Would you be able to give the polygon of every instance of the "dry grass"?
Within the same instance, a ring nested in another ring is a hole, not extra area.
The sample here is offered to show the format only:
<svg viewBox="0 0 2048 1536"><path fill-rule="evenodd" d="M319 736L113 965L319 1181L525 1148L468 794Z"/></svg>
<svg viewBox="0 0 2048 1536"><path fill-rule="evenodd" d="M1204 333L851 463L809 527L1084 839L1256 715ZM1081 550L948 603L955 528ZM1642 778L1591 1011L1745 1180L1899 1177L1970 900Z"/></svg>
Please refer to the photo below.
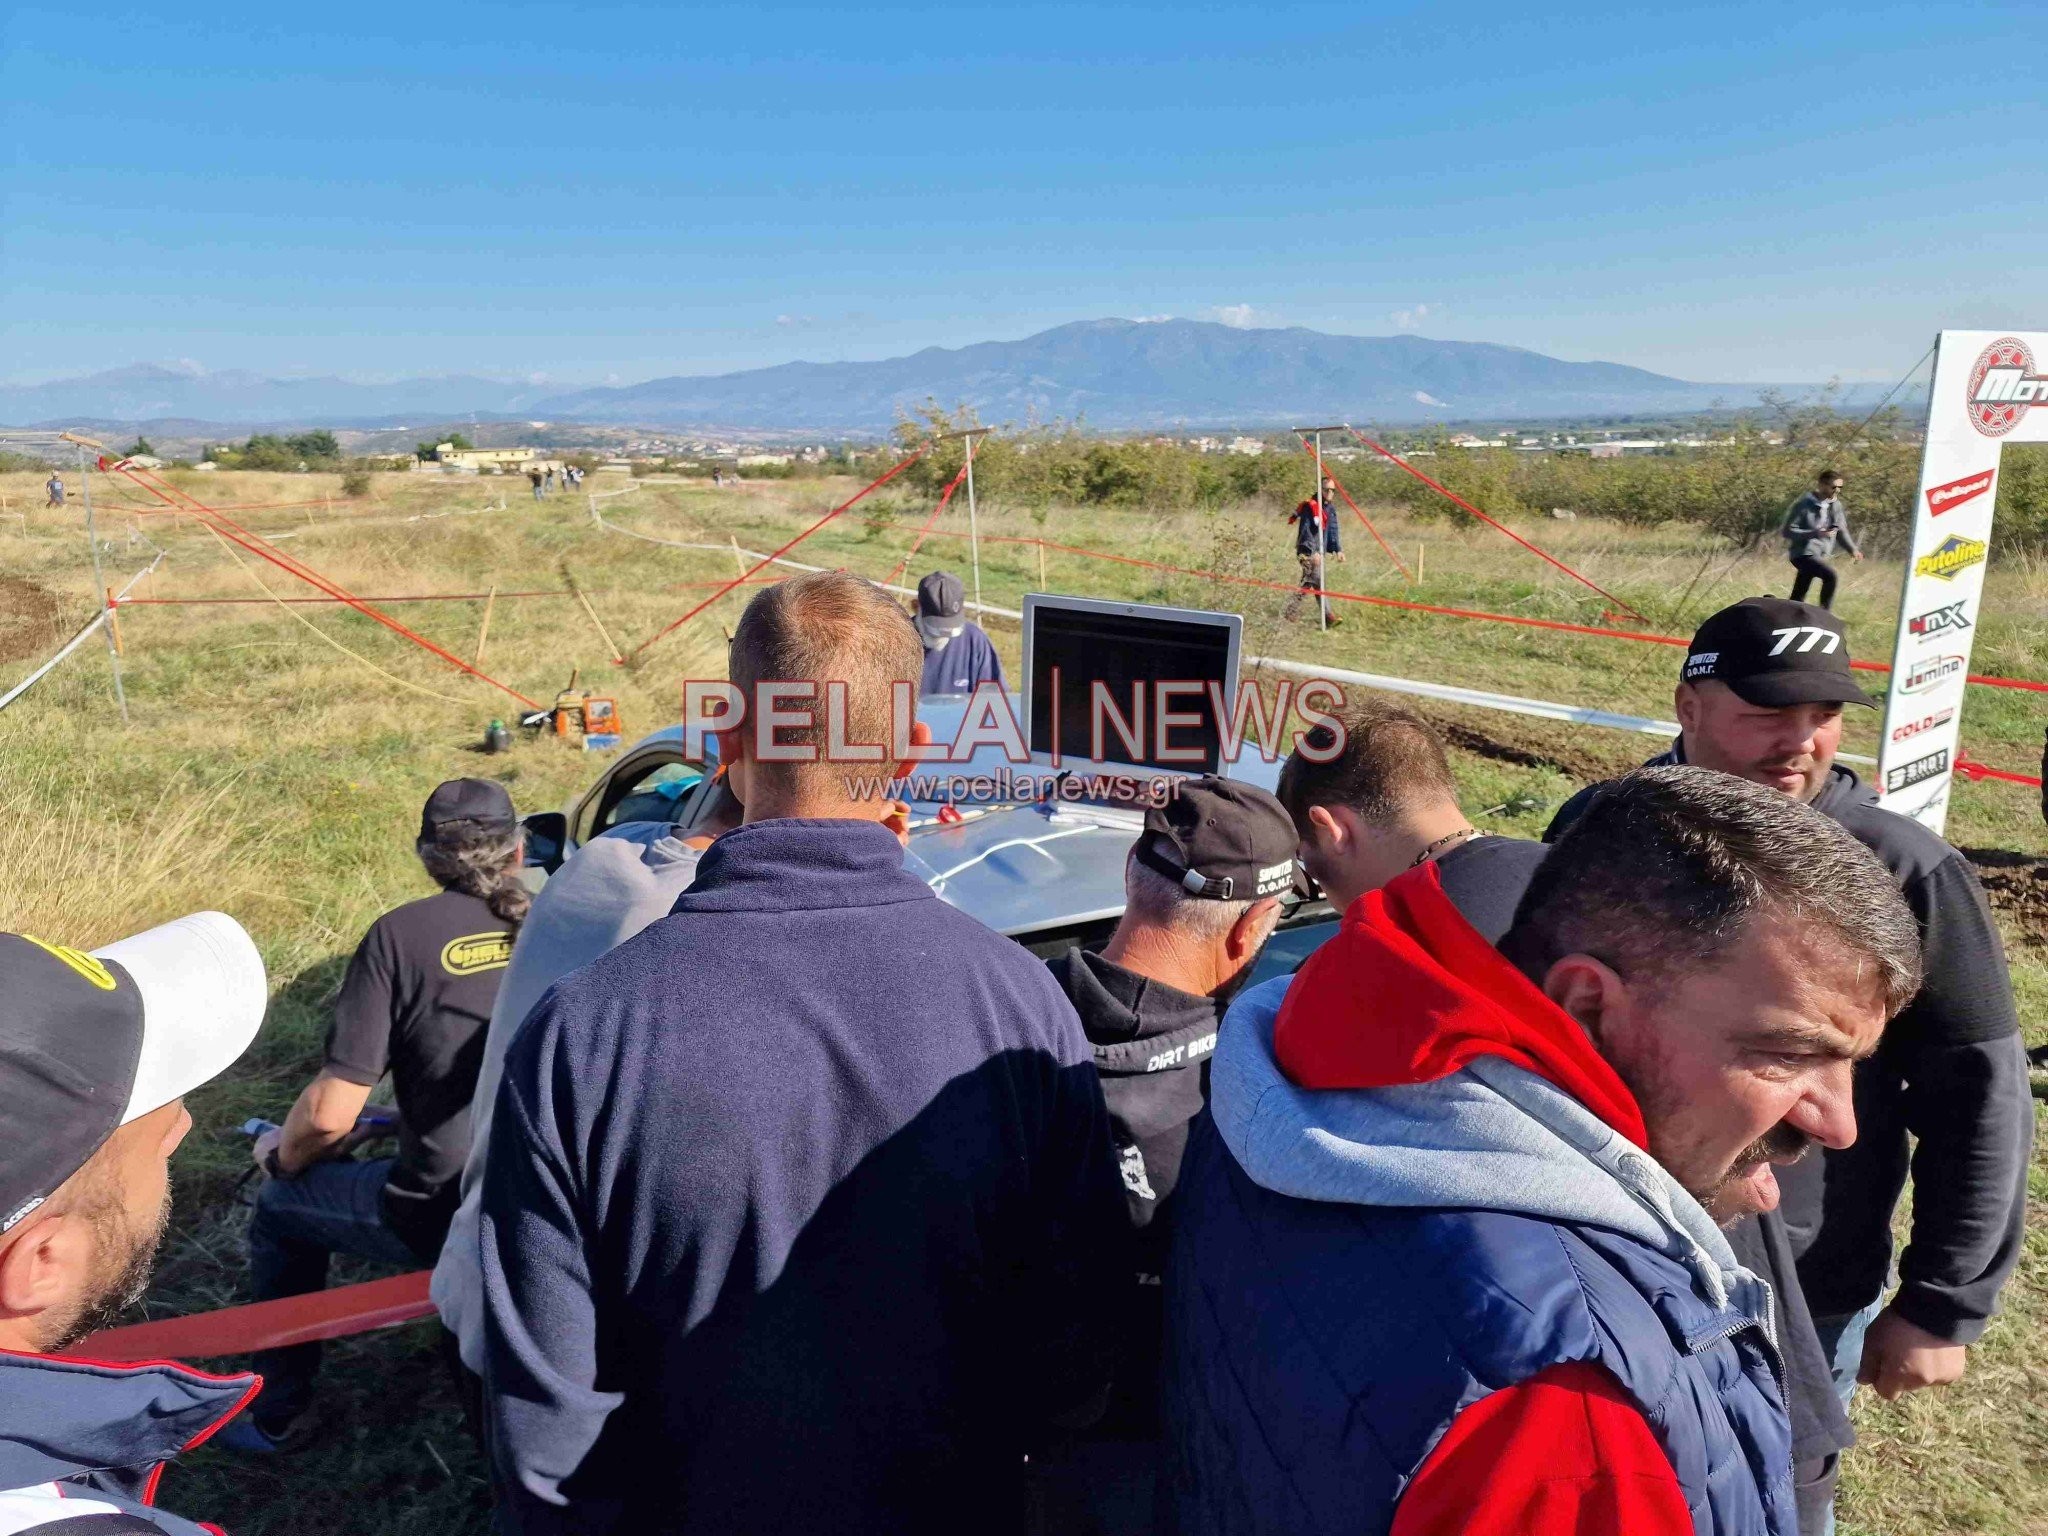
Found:
<svg viewBox="0 0 2048 1536"><path fill-rule="evenodd" d="M148 1309L162 1314L239 1300L242 1214L233 1190L246 1153L225 1129L251 1113L279 1114L316 1064L327 1002L347 953L375 914L427 888L408 847L420 800L440 778L481 773L506 780L522 810L557 806L594 776L598 762L550 742L524 742L506 758L476 752L484 725L517 705L333 606L293 609L364 659L352 660L265 601L251 606L129 608L123 615L133 729L114 720L104 650L89 646L0 719L0 924L89 944L199 906L222 907L249 925L272 971L273 1003L263 1037L232 1077L195 1098L198 1133L179 1157L177 1227ZM363 594L559 588L565 561L613 633L630 644L664 626L734 568L731 553L667 549L599 530L576 497L532 504L521 483L385 475L366 500L235 515ZM204 1451L170 1481L166 1502L222 1520L240 1536L304 1529L445 1535L486 1530L480 1470L435 1363L428 1329L355 1340L336 1350L327 1379L339 1426L330 1442L289 1465L250 1466ZM2048 1229L2037 1216L2020 1276L1961 1388L1894 1407L1859 1404L1862 1443L1847 1465L1845 1533L2048 1532ZM1280 623L1281 592L1050 553L1043 582L1054 589L1236 609L1247 616L1247 650L1659 716L1669 714L1673 651L1345 605L1340 631ZM982 581L988 601L1010 607L1041 584L1038 551L994 538L1033 536L1260 580L1292 581L1289 530L1265 513L1034 512L983 505ZM485 670L543 700L571 674L618 694L630 736L675 718L684 677L722 675L722 635L744 600L732 596L631 668L616 668L582 610L564 598L501 600L494 610ZM1412 590L1356 527L1332 584L1356 591L1579 622L1598 621L1603 603L1491 532L1387 516L1381 529L1427 580ZM1433 713L1460 732L1456 764L1468 805L1504 828L1533 833L1575 785L1648 755L1655 742L1448 707ZM1740 594L1783 589L1783 562L1704 545L1683 529L1635 533L1581 520L1524 530L1673 630ZM773 548L853 486L798 482L721 492L685 485L647 486L603 504L607 517L662 538ZM169 552L144 594L260 598L249 574L192 524L116 504L145 498L95 487L110 567L128 573L147 563L146 537ZM92 608L77 507L0 520L0 572L34 586L68 633ZM2048 576L2037 562L1996 565L1976 657L1980 669L2048 677ZM2048 843L2030 791L1982 784L1958 789L1950 835L1961 844L2046 856ZM2040 752L2040 696L1972 691L1966 737L1980 759L2030 771ZM802 557L879 576L895 564L926 508L893 518L843 519L803 547ZM1899 571L1874 562L1852 568L1839 603L1863 656L1888 654ZM224 503L299 501L335 491L332 476L193 475L193 490ZM2007 927L2029 1039L2048 1039L2048 937ZM404 622L464 657L474 654L482 602L390 607ZM969 567L965 545L942 535L908 571ZM40 475L0 476L11 508L38 505ZM1016 665L1015 627L991 624L998 647ZM283 596L306 590L267 566L260 577ZM1851 747L1873 750L1875 722L1858 721ZM0 686L29 668L22 656L0 663ZM965 531L963 508L948 515L941 535Z"/></svg>

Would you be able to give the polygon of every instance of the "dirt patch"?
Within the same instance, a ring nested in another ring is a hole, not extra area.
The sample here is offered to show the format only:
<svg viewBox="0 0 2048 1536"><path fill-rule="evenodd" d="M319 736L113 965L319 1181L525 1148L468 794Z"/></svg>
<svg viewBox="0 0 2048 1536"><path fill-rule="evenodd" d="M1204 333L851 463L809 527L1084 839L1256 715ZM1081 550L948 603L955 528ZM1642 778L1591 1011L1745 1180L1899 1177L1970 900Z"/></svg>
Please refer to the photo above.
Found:
<svg viewBox="0 0 2048 1536"><path fill-rule="evenodd" d="M0 575L0 662L38 658L62 642L65 637L61 620L61 606L56 596L36 583L25 578Z"/></svg>
<svg viewBox="0 0 2048 1536"><path fill-rule="evenodd" d="M1530 768L1550 768L1590 785L1642 764L1664 748L1659 738L1606 735L1591 739L1583 727L1533 718L1515 720L1513 729L1516 740L1509 742L1497 734L1500 716L1484 710L1422 704L1416 700L1401 701L1431 722L1451 747L1494 761Z"/></svg>
<svg viewBox="0 0 2048 1536"><path fill-rule="evenodd" d="M1964 849L1994 909L2004 916L2032 944L2048 947L2048 859L1999 849Z"/></svg>

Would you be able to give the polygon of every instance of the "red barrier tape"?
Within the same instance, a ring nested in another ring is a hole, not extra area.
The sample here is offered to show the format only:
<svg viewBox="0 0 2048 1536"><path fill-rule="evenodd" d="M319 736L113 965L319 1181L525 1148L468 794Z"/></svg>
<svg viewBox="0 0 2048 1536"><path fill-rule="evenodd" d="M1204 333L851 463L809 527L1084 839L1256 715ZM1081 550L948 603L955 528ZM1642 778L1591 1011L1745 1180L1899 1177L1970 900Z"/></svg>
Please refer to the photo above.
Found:
<svg viewBox="0 0 2048 1536"><path fill-rule="evenodd" d="M1641 622L1649 622L1646 616L1481 510L1374 440L1352 428L1346 428L1362 443L1429 487L1563 572L1615 604L1623 613Z"/></svg>
<svg viewBox="0 0 2048 1536"><path fill-rule="evenodd" d="M216 1357L332 1340L412 1322L435 1313L428 1293L431 1270L421 1271L303 1295L111 1329L90 1336L71 1351L89 1358L118 1362Z"/></svg>
<svg viewBox="0 0 2048 1536"><path fill-rule="evenodd" d="M1510 615L1328 589L1324 595L1331 599L1396 609L1683 648L1691 643L1688 637ZM980 542L1027 545L1210 580L1257 587L1288 593L1309 591L1291 584L1172 565L1029 537L988 535ZM2048 693L2048 683L1983 674L1967 674L1967 682L1992 687ZM1889 673L1891 665L1870 661L1851 661L1855 669ZM965 538L965 534L945 530L932 535L943 538Z"/></svg>
<svg viewBox="0 0 2048 1536"><path fill-rule="evenodd" d="M969 466L965 459L961 469L944 488L936 506L921 528L909 548L881 585L886 587L896 584L944 512L951 499L967 475Z"/></svg>
<svg viewBox="0 0 2048 1536"><path fill-rule="evenodd" d="M1995 769L1972 760L1959 751L1953 765L1953 772L1969 780L1989 779L2038 788L2043 787L2043 780L2038 777Z"/></svg>
<svg viewBox="0 0 2048 1536"><path fill-rule="evenodd" d="M346 598L322 596L291 598L187 597L123 598L113 605L119 607L144 606L174 606L304 604L346 603ZM565 597L574 595L567 591L536 590L532 591L513 591L361 597L358 601L396 604L450 601L483 601L494 596L497 600Z"/></svg>
<svg viewBox="0 0 2048 1536"><path fill-rule="evenodd" d="M929 449L929 443L920 445L901 461L776 550L737 577L725 583L716 591L664 628L644 641L624 658L614 658L617 665L638 656L712 605L728 592L745 583L875 490L884 485L922 458Z"/></svg>
<svg viewBox="0 0 2048 1536"><path fill-rule="evenodd" d="M464 672L486 682L530 708L539 708L538 703L480 670L359 599L299 561L184 492L177 491L144 472L124 464L117 467L118 472L180 510L200 518L222 536L351 607ZM182 505L175 499L181 495L189 505Z"/></svg>
<svg viewBox="0 0 2048 1536"><path fill-rule="evenodd" d="M1415 579L1352 497L1341 481L1328 467L1327 461L1319 459L1318 463L1324 476L1330 479L1346 503L1357 516L1402 576L1412 585ZM1314 450L1309 440L1304 438L1302 442L1304 449L1314 455Z"/></svg>

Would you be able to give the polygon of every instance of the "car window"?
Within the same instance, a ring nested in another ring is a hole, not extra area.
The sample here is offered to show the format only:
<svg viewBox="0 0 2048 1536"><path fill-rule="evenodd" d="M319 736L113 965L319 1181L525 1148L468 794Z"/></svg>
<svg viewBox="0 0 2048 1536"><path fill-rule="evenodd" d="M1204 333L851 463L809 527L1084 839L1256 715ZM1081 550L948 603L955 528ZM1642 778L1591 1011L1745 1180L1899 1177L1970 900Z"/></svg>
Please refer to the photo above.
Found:
<svg viewBox="0 0 2048 1536"><path fill-rule="evenodd" d="M579 828L577 840L581 844L614 827L636 822L681 820L686 813L690 797L705 781L703 766L674 757L664 756L625 763L605 781L601 793L586 802L586 824Z"/></svg>

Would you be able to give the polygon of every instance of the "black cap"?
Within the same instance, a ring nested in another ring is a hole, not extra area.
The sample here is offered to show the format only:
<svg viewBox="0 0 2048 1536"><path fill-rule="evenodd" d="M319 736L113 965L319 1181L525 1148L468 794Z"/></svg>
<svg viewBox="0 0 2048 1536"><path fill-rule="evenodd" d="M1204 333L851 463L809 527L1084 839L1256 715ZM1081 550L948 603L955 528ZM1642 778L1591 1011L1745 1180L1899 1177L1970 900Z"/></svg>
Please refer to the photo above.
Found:
<svg viewBox="0 0 2048 1536"><path fill-rule="evenodd" d="M948 639L964 629L964 587L959 577L947 571L935 571L922 578L918 586L918 626L928 637Z"/></svg>
<svg viewBox="0 0 2048 1536"><path fill-rule="evenodd" d="M428 797L421 815L420 839L430 839L439 827L450 822L465 821L510 830L517 825L517 816L508 791L497 781L469 778L444 781Z"/></svg>
<svg viewBox="0 0 2048 1536"><path fill-rule="evenodd" d="M264 1014L267 990L263 964L248 934L224 913L204 912L183 917L89 953L24 935L0 933L0 1096L0 1124L7 1128L0 1150L0 1235L30 1214L87 1162L116 1129L184 1096L234 1063L255 1036Z"/></svg>
<svg viewBox="0 0 2048 1536"><path fill-rule="evenodd" d="M1139 860L1184 888L1193 896L1221 900L1250 900L1287 893L1295 885L1298 838L1289 814L1271 793L1250 785L1211 775L1179 782L1177 795L1148 811L1136 850Z"/></svg>
<svg viewBox="0 0 2048 1536"><path fill-rule="evenodd" d="M1682 671L1683 682L1721 681L1746 702L1764 709L1810 703L1854 703L1875 707L1875 702L1854 681L1846 633L1839 619L1826 609L1786 599L1759 597L1742 600L1708 617L1694 633Z"/></svg>

